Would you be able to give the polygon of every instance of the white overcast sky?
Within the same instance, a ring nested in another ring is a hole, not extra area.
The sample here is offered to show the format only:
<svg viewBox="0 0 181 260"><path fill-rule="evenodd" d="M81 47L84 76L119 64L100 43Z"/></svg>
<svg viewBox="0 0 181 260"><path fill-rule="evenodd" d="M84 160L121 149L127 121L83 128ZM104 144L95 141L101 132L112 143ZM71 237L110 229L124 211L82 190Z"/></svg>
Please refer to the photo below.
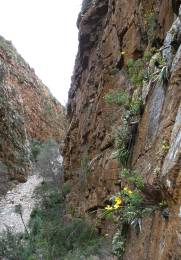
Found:
<svg viewBox="0 0 181 260"><path fill-rule="evenodd" d="M38 76L49 88L54 96L64 105L67 100L67 95L70 85L70 81L73 69L78 44L76 23L77 17L81 7L82 0L74 0L70 1L62 0L0 0L1 11L0 16L0 34L8 40L11 40L18 51L34 70Z"/></svg>

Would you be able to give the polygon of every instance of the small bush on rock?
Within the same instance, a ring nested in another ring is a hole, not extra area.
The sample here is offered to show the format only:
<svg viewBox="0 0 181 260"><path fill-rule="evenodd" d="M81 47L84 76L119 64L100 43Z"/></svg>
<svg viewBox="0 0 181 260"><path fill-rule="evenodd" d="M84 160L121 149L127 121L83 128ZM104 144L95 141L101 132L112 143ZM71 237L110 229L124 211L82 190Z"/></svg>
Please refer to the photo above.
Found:
<svg viewBox="0 0 181 260"><path fill-rule="evenodd" d="M129 101L129 99L128 95L125 91L119 90L112 90L107 94L106 94L104 98L106 102L110 104L114 104L122 106L122 105L124 106L128 105Z"/></svg>

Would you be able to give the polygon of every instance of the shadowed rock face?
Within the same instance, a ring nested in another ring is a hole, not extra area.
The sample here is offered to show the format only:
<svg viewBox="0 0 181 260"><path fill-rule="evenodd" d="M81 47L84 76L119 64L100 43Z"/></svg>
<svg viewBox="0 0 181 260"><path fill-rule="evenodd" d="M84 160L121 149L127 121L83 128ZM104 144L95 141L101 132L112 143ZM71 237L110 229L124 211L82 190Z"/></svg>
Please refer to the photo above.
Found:
<svg viewBox="0 0 181 260"><path fill-rule="evenodd" d="M164 91L163 86L158 86L160 87L154 88L154 90L152 96L150 99L151 102L149 110L149 119L148 132L147 136L148 138L148 142L155 136L156 136L158 126L159 126L160 117L163 106L163 102L164 102L165 95Z"/></svg>
<svg viewBox="0 0 181 260"><path fill-rule="evenodd" d="M135 133L130 162L131 167L137 170L144 178L148 194L156 200L160 196L167 200L170 214L168 220L164 219L158 211L153 216L143 220L142 231L138 236L131 230L129 231L124 260L153 259L165 260L172 259L181 259L180 238L181 231L180 226L180 207L181 203L180 184L181 169L180 112L181 93L180 40L180 18L175 22L175 14L179 14L179 1L131 1L102 0L93 1L85 13L79 15L78 21L79 33L79 50L76 58L71 87L69 92L68 113L70 124L65 143L64 156L65 179L72 184L72 190L66 201L70 208L77 208L77 215L86 215L91 212L93 216L96 209L104 207L104 201L120 189L119 174L119 168L112 154L114 150L114 139L116 131L123 123L122 119L123 113L122 108L106 103L104 97L110 90L126 90L131 97L136 89L129 81L127 71L127 61L131 58L137 59L143 55L144 51L152 47L158 49L163 46L168 48L162 53L168 55L167 66L170 70L167 81L148 85L143 110L139 120L138 129ZM112 232L113 228L106 223L101 223L98 228L102 232ZM167 154L163 154L162 140L167 140L169 145ZM150 13L154 13L151 24L146 20ZM123 57L119 57L121 52L125 53Z"/></svg>
<svg viewBox="0 0 181 260"><path fill-rule="evenodd" d="M20 182L25 182L27 174L31 171L30 152L30 141L34 139L42 141L49 139L55 139L60 145L64 134L65 125L64 114L64 109L51 94L48 89L37 77L34 72L18 53L11 43L0 37L0 166L0 194L3 194L7 188L9 181L16 180Z"/></svg>

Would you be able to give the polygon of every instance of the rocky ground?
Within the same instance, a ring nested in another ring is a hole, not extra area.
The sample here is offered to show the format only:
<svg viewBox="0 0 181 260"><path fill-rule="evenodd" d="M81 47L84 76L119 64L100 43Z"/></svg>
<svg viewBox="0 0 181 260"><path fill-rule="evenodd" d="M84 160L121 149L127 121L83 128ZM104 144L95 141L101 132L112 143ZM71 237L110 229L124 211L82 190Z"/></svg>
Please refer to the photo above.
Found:
<svg viewBox="0 0 181 260"><path fill-rule="evenodd" d="M63 174L62 169L62 158L59 151L59 147L55 141L49 141L42 146L41 151L37 157L36 162L32 168L32 174L29 175L26 182L18 184L14 187L10 188L4 197L0 197L0 234L8 227L14 232L18 233L20 232L24 232L24 226L20 215L15 212L16 205L21 205L22 209L22 213L23 221L27 227L30 217L30 215L37 202L38 198L34 194L35 189L45 180L51 185L53 185L49 183L53 183L54 189L60 187L60 182L62 179Z"/></svg>
<svg viewBox="0 0 181 260"><path fill-rule="evenodd" d="M15 214L15 206L21 204L22 206L22 214L25 225L27 225L29 220L32 209L33 209L36 202L35 198L33 197L33 193L36 187L41 183L43 179L38 174L34 174L30 176L29 177L26 183L21 183L11 190L9 190L5 196L0 201L0 233L2 233L7 227L11 229L15 232L23 232L24 230L24 226L20 217L16 212Z"/></svg>

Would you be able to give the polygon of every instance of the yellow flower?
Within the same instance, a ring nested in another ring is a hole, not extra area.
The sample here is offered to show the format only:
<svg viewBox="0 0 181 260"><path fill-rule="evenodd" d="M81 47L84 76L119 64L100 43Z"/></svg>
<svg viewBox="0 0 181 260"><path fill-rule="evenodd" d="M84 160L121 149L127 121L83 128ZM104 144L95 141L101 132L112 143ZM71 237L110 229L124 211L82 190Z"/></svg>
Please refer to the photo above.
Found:
<svg viewBox="0 0 181 260"><path fill-rule="evenodd" d="M123 191L128 192L128 187L124 187Z"/></svg>
<svg viewBox="0 0 181 260"><path fill-rule="evenodd" d="M121 52L121 55L125 55L125 52Z"/></svg>
<svg viewBox="0 0 181 260"><path fill-rule="evenodd" d="M119 197L115 197L114 201L115 199L114 209L116 209L120 208L122 203L122 199Z"/></svg>
<svg viewBox="0 0 181 260"><path fill-rule="evenodd" d="M104 208L107 210L112 210L114 208L112 207L109 205L108 205Z"/></svg>
<svg viewBox="0 0 181 260"><path fill-rule="evenodd" d="M121 205L122 203L122 199L119 197L115 197L115 204Z"/></svg>
<svg viewBox="0 0 181 260"><path fill-rule="evenodd" d="M123 191L129 194L130 195L133 193L132 190L131 191L128 187L124 187Z"/></svg>
<svg viewBox="0 0 181 260"><path fill-rule="evenodd" d="M114 206L114 209L117 209L121 207L119 203L118 205L117 202Z"/></svg>

